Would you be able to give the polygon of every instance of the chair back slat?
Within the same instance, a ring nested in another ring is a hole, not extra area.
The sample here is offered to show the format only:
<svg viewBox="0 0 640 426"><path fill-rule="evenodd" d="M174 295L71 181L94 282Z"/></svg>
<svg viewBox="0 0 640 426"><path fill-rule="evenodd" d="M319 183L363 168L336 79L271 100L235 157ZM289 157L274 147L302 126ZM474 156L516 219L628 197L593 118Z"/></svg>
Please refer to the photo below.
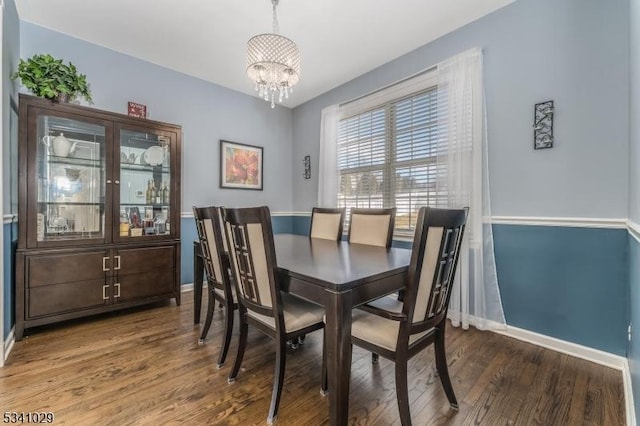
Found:
<svg viewBox="0 0 640 426"><path fill-rule="evenodd" d="M216 287L225 290L225 281L229 277L223 272L226 270L223 259L226 255L224 251L220 252L219 247L223 246L223 239L220 218L220 208L215 206L203 207L197 207L193 206L193 211L204 265L208 284Z"/></svg>
<svg viewBox="0 0 640 426"><path fill-rule="evenodd" d="M340 241L342 237L343 227L345 212L345 208L322 208L314 207L312 211L310 230L309 237L316 238Z"/></svg>
<svg viewBox="0 0 640 426"><path fill-rule="evenodd" d="M371 245L383 247L390 247L392 242L395 220L396 208L378 209L352 208L350 212L350 221L348 242L353 243Z"/></svg>
<svg viewBox="0 0 640 426"><path fill-rule="evenodd" d="M414 240L407 290L403 312L411 319L412 334L437 325L446 316L465 226L468 209L436 209L425 207L420 209Z"/></svg>
<svg viewBox="0 0 640 426"><path fill-rule="evenodd" d="M224 215L226 224L227 236L227 243L230 249L231 262L236 284L236 291L238 298L246 308L267 316L275 316L274 309L279 305L279 300L275 300L280 294L272 289L277 289L275 271L276 259L269 211L267 207L258 207L256 208L225 209Z"/></svg>

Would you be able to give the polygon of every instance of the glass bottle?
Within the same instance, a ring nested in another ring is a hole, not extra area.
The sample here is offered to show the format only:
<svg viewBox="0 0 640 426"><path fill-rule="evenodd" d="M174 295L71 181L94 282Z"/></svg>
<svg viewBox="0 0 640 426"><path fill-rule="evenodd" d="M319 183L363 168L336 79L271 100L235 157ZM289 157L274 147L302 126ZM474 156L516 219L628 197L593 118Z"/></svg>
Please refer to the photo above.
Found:
<svg viewBox="0 0 640 426"><path fill-rule="evenodd" d="M147 204L151 204L153 201L152 186L152 182L153 181L149 180L147 186L145 200Z"/></svg>
<svg viewBox="0 0 640 426"><path fill-rule="evenodd" d="M164 204L168 204L169 202L169 190L166 184L165 184L162 190L162 203Z"/></svg>
<svg viewBox="0 0 640 426"><path fill-rule="evenodd" d="M155 204L161 204L162 192L160 188L156 188L155 180L153 183L153 199Z"/></svg>

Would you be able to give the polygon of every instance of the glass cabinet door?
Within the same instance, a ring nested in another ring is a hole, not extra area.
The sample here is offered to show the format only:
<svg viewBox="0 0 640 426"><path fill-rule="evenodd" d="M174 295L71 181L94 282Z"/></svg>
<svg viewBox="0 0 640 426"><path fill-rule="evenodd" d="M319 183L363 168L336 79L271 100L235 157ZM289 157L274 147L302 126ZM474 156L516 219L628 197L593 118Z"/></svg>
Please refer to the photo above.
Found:
<svg viewBox="0 0 640 426"><path fill-rule="evenodd" d="M37 185L36 198L35 239L38 244L43 243L68 242L72 240L105 239L105 214L106 126L42 113L36 115L36 140L31 146L36 148L35 180L29 185Z"/></svg>
<svg viewBox="0 0 640 426"><path fill-rule="evenodd" d="M173 195L171 181L171 134L164 134L128 129L119 129L120 140L119 149L120 180L119 201L119 216L120 220L118 234L121 239L171 235L171 218L174 213L171 209Z"/></svg>

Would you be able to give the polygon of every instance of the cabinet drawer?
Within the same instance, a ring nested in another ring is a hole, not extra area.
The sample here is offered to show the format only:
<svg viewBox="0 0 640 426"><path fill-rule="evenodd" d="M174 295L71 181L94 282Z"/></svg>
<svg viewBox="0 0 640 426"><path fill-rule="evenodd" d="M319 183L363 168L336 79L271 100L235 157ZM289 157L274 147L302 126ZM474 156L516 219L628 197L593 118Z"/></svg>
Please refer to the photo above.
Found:
<svg viewBox="0 0 640 426"><path fill-rule="evenodd" d="M104 278L99 280L87 281L78 281L70 283L43 286L31 288L28 293L28 316L32 318L54 314L60 314L71 311L89 308L106 304L109 301L103 299L103 292Z"/></svg>
<svg viewBox="0 0 640 426"><path fill-rule="evenodd" d="M34 287L51 285L72 282L77 282L97 280L104 282L105 276L103 269L103 259L107 256L106 252L102 251L100 252L94 252L70 254L59 254L43 256L29 256L27 259L27 268L28 286L32 288Z"/></svg>
<svg viewBox="0 0 640 426"><path fill-rule="evenodd" d="M140 273L119 275L118 280L120 287L120 297L115 300L120 302L134 299L159 296L173 293L175 287L174 272L167 270L157 270Z"/></svg>
<svg viewBox="0 0 640 426"><path fill-rule="evenodd" d="M168 246L166 247L151 247L127 249L121 249L116 252L120 257L120 266L119 275L126 274L132 274L151 271L164 270L173 270L175 266L174 259L175 246Z"/></svg>

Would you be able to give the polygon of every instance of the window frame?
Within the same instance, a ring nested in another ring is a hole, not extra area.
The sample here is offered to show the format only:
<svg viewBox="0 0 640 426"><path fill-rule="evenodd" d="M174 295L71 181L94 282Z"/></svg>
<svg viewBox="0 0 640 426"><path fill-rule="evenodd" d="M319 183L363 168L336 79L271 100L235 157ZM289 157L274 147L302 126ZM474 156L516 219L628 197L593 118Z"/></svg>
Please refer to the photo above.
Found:
<svg viewBox="0 0 640 426"><path fill-rule="evenodd" d="M338 142L341 138L341 129L343 121L380 109L384 110L385 141L384 154L384 163L380 164L360 165L353 167L342 168L337 160L338 186L336 196L337 205L343 207L348 205L343 194L341 198L341 179L343 175L349 175L357 173L375 172L382 173L382 181L385 186L382 190L382 207L397 207L397 170L404 167L433 165L438 163L438 154L437 149L432 155L417 159L411 159L397 160L397 128L394 124L398 114L394 106L405 100L434 91L438 97L437 71L431 69L340 106L340 112L338 118ZM394 230L394 239L403 240L412 240L416 227L399 228L397 221ZM345 230L349 229L348 216L345 225ZM338 143L336 156L338 161L339 149Z"/></svg>

